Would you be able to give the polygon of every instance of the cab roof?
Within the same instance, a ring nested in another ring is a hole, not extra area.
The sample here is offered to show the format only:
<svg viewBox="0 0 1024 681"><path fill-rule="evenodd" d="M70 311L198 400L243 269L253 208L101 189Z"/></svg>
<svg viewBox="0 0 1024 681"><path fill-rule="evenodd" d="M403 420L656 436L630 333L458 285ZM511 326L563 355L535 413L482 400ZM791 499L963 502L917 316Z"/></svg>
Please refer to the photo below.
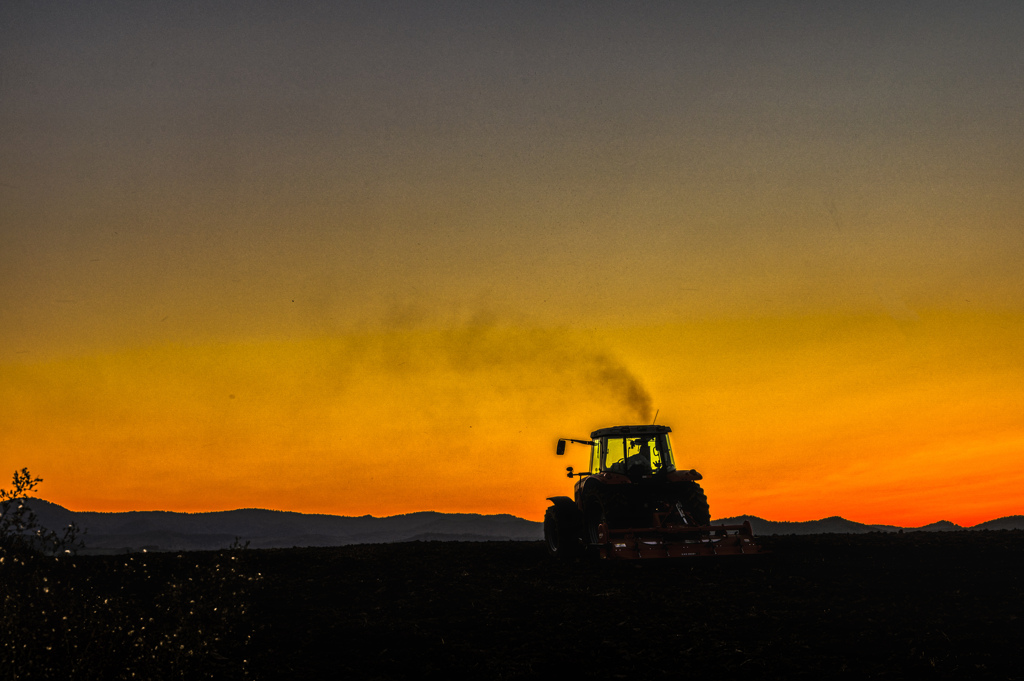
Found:
<svg viewBox="0 0 1024 681"><path fill-rule="evenodd" d="M644 434L651 435L671 433L671 427L660 425L627 425L604 428L591 432L591 439L598 439L604 437L619 437Z"/></svg>

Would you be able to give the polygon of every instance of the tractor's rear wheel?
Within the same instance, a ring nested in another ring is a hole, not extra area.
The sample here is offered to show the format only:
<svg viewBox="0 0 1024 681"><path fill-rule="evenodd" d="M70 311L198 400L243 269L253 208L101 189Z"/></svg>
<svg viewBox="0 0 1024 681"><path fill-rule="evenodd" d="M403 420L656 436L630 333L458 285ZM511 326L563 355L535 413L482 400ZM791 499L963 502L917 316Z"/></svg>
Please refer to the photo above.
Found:
<svg viewBox="0 0 1024 681"><path fill-rule="evenodd" d="M608 517L605 510L604 505L598 495L591 495L586 501L584 513L584 537L586 545L584 555L590 560L598 560L601 556L603 550L601 546L606 543L607 538L602 536L600 530L601 524L608 528Z"/></svg>
<svg viewBox="0 0 1024 681"><path fill-rule="evenodd" d="M559 559L568 559L577 556L581 551L581 530L577 515L570 513L568 509L551 506L546 510L544 522L544 533L548 551L550 555Z"/></svg>
<svg viewBox="0 0 1024 681"><path fill-rule="evenodd" d="M710 524L711 520L709 505L706 495L701 487L698 483L690 481L680 483L680 490L679 499L684 509L695 523L700 526L705 526Z"/></svg>
<svg viewBox="0 0 1024 681"><path fill-rule="evenodd" d="M586 512L586 522L587 538L591 545L597 545L603 543L599 530L601 524L607 525L607 516L604 510L603 504L595 496L588 501Z"/></svg>

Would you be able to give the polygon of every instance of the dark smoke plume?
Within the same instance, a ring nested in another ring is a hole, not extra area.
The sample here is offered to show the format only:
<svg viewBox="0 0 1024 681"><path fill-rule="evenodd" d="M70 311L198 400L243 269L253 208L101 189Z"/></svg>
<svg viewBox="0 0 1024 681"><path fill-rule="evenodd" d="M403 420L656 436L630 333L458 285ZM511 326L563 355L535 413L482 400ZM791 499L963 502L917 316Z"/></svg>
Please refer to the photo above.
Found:
<svg viewBox="0 0 1024 681"><path fill-rule="evenodd" d="M652 401L651 396L636 376L631 373L625 366L613 359L603 354L598 354L592 357L596 368L595 377L596 381L607 388L615 396L633 410L641 423L647 423L652 415Z"/></svg>
<svg viewBox="0 0 1024 681"><path fill-rule="evenodd" d="M499 366L512 371L535 371L538 367L551 376L571 377L573 381L591 388L598 399L610 399L628 408L640 424L649 422L653 413L652 398L640 380L623 364L604 349L586 345L557 330L516 330L491 323L478 323L455 328L446 333L443 345L450 366L459 371L470 371Z"/></svg>

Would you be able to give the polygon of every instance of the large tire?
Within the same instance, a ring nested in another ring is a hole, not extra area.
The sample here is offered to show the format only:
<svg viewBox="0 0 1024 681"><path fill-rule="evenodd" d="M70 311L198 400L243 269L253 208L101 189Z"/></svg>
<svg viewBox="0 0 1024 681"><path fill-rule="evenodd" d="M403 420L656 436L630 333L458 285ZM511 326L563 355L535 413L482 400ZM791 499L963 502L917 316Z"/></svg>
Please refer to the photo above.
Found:
<svg viewBox="0 0 1024 681"><path fill-rule="evenodd" d="M586 499L584 507L582 535L584 544L583 555L587 560L596 561L600 559L602 550L600 547L603 543L599 537L599 526L603 523L607 526L607 515L603 504L599 496L595 494L590 496Z"/></svg>
<svg viewBox="0 0 1024 681"><path fill-rule="evenodd" d="M682 503L684 509L698 526L705 526L710 524L711 519L708 500L701 486L695 482L690 481L680 483L680 490L679 499Z"/></svg>
<svg viewBox="0 0 1024 681"><path fill-rule="evenodd" d="M581 539L581 528L577 513L570 513L568 509L564 509L553 505L546 510L544 522L544 533L548 551L551 556L560 559L570 559L579 555L582 550Z"/></svg>
<svg viewBox="0 0 1024 681"><path fill-rule="evenodd" d="M585 515L586 535L586 539L590 545L596 545L600 543L598 528L601 523L607 524L607 518L603 504L599 498L595 495L590 497L586 503Z"/></svg>

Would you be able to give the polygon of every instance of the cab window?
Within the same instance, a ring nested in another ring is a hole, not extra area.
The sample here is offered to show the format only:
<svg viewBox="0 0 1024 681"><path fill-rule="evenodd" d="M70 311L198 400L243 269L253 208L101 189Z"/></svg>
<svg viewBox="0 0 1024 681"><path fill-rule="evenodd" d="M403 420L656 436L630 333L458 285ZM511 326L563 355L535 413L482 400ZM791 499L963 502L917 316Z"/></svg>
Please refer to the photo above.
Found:
<svg viewBox="0 0 1024 681"><path fill-rule="evenodd" d="M619 473L625 473L625 441L620 438L606 438L607 442L603 470Z"/></svg>
<svg viewBox="0 0 1024 681"><path fill-rule="evenodd" d="M626 439L626 457L632 466L634 461L647 461L652 472L660 472L667 459L664 449L664 438L652 434Z"/></svg>
<svg viewBox="0 0 1024 681"><path fill-rule="evenodd" d="M607 438L607 451L603 470L619 473L625 473L627 466L631 468L637 465L649 466L652 473L666 472L675 470L674 463L668 439L666 435L644 434L636 437L614 438Z"/></svg>

